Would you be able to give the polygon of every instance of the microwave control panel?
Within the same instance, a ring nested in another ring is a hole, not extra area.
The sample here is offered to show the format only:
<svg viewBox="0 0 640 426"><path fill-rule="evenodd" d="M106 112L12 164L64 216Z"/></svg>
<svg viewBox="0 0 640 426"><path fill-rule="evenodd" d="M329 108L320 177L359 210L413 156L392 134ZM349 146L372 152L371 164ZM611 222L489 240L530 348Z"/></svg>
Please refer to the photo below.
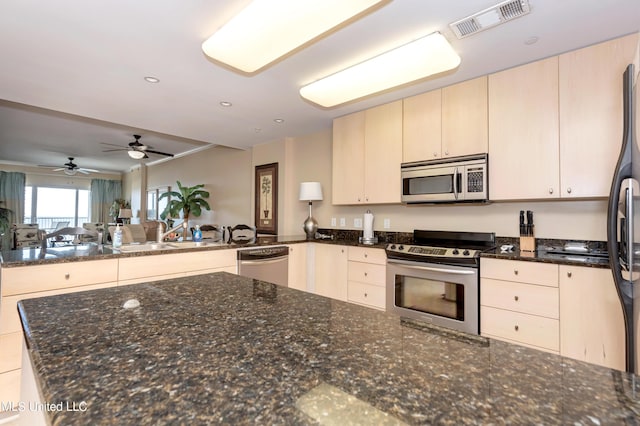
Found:
<svg viewBox="0 0 640 426"><path fill-rule="evenodd" d="M480 193L484 191L484 167L469 167L467 170L467 192L472 193Z"/></svg>

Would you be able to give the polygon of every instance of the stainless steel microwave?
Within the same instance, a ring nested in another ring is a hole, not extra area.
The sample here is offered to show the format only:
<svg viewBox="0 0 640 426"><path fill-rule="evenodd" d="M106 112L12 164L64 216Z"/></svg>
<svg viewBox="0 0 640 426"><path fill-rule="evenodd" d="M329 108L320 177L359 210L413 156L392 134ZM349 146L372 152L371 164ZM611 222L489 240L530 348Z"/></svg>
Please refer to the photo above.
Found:
<svg viewBox="0 0 640 426"><path fill-rule="evenodd" d="M489 198L488 185L488 154L473 155L401 164L402 192L402 203L444 203L467 202L488 202Z"/></svg>

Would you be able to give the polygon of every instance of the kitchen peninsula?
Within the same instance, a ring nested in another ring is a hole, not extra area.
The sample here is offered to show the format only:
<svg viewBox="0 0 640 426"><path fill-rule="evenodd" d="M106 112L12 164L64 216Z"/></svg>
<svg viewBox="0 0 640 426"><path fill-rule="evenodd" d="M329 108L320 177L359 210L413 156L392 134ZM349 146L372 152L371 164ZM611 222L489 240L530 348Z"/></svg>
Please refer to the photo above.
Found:
<svg viewBox="0 0 640 426"><path fill-rule="evenodd" d="M82 409L45 412L51 424L209 424L213 423L310 424L334 415L345 423L469 424L486 423L513 424L616 424L637 422L640 405L630 397L632 377L625 373L494 340L450 333L408 322L390 314L223 272L20 301L20 310L30 359L43 402Z"/></svg>

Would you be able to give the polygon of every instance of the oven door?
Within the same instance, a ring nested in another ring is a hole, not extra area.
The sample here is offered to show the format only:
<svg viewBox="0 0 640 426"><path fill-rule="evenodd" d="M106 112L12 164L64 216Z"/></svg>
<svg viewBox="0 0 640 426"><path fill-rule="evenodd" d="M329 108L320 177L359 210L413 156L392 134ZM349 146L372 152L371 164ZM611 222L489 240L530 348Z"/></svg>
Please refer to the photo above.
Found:
<svg viewBox="0 0 640 426"><path fill-rule="evenodd" d="M479 334L479 311L478 270L473 267L453 266L392 259L388 259L387 264L386 296L387 304L387 311L409 318L420 320L471 334Z"/></svg>
<svg viewBox="0 0 640 426"><path fill-rule="evenodd" d="M402 194L401 201L405 203L434 202L449 202L456 201L460 198L462 181L462 173L465 169L454 166L444 166L440 167L428 166L417 166L415 167L403 168L401 172L402 182Z"/></svg>

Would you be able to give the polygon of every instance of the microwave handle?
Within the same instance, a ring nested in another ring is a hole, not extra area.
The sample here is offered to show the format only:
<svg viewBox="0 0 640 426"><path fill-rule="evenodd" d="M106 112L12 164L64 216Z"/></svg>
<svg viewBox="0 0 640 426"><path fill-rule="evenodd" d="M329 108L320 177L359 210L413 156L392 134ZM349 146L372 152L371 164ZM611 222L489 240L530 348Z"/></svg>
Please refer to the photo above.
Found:
<svg viewBox="0 0 640 426"><path fill-rule="evenodd" d="M454 170L453 179L453 188L454 196L457 201L458 198L459 189L458 186L458 170L457 166Z"/></svg>

